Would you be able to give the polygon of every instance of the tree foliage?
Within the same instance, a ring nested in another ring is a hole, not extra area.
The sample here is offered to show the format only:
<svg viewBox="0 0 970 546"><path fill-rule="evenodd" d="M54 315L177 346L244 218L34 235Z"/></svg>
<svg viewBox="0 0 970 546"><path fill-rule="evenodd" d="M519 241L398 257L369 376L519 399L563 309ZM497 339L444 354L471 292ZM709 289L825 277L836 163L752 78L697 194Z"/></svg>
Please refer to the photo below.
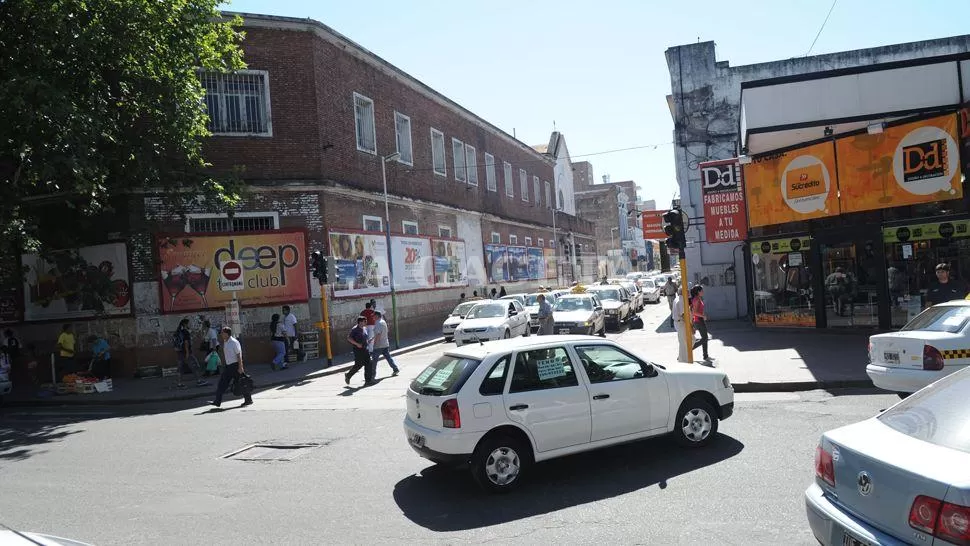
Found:
<svg viewBox="0 0 970 546"><path fill-rule="evenodd" d="M198 75L199 69L227 71L243 68L238 20L225 20L217 9L219 0L0 0L0 209L0 244L43 249L51 224L62 231L78 229L54 211L69 208L73 219L110 214L119 197L132 192L159 193L226 207L239 198L236 182L214 178L207 171L202 152L202 140L207 136L204 94Z"/></svg>

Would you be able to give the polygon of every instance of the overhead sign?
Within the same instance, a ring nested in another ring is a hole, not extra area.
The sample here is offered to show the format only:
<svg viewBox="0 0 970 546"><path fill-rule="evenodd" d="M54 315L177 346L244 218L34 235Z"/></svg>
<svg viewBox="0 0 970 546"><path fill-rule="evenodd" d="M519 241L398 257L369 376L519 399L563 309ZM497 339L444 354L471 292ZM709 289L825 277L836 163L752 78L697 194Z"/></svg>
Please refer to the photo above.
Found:
<svg viewBox="0 0 970 546"><path fill-rule="evenodd" d="M239 262L231 260L222 264L219 286L220 290L225 291L234 291L243 290L245 286L243 275L243 269Z"/></svg>
<svg viewBox="0 0 970 546"><path fill-rule="evenodd" d="M756 241L751 243L751 250L752 254L786 254L790 252L795 252L806 251L810 248L811 242L811 237L795 237L797 238L778 239L763 241Z"/></svg>
<svg viewBox="0 0 970 546"><path fill-rule="evenodd" d="M662 216L668 210L658 210L654 211L642 211L642 223L643 239L664 240L667 236L663 230L663 221Z"/></svg>
<svg viewBox="0 0 970 546"><path fill-rule="evenodd" d="M960 198L962 194L960 154L957 142L957 117L953 114L886 128L883 132L875 134L864 133L836 140L840 189L840 204L843 213L856 212Z"/></svg>
<svg viewBox="0 0 970 546"><path fill-rule="evenodd" d="M824 142L796 149L755 158L752 163L743 166L743 183L750 227L757 227L838 215L840 211L836 193L835 148L833 142Z"/></svg>
<svg viewBox="0 0 970 546"><path fill-rule="evenodd" d="M740 241L745 239L747 234L747 225L742 170L737 158L726 160L699 163L704 210L705 229L707 242L714 243Z"/></svg>
<svg viewBox="0 0 970 546"><path fill-rule="evenodd" d="M964 238L970 236L970 220L956 220L944 222L919 224L883 228L883 238L885 243L901 243L956 238Z"/></svg>

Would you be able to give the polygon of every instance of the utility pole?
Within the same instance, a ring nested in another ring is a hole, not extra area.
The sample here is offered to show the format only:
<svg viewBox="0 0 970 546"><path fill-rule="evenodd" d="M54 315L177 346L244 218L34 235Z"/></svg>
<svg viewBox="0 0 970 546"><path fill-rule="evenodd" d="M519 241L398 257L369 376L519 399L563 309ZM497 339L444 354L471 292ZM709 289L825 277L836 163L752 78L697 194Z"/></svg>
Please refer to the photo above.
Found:
<svg viewBox="0 0 970 546"><path fill-rule="evenodd" d="M689 218L681 209L675 208L665 213L662 218L664 223L663 230L669 236L665 242L668 249L676 249L678 253L681 276L681 299L683 311L683 331L679 334L684 336L684 342L686 350L686 358L688 363L693 363L693 331L691 319L691 310L689 302L688 279L688 272L686 258L686 230L689 225Z"/></svg>

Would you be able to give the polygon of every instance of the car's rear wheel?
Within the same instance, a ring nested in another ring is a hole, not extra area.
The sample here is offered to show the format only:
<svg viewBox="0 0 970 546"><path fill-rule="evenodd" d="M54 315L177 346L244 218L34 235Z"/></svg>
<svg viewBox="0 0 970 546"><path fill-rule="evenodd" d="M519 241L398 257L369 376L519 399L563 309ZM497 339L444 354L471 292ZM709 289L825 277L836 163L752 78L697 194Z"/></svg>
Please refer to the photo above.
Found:
<svg viewBox="0 0 970 546"><path fill-rule="evenodd" d="M526 448L517 439L507 436L495 436L482 442L472 457L471 470L473 477L480 487L491 493L502 493L510 491L515 488L521 483L522 477L530 461Z"/></svg>
<svg viewBox="0 0 970 546"><path fill-rule="evenodd" d="M454 338L449 336L445 336L444 338L445 342L452 342Z"/></svg>
<svg viewBox="0 0 970 546"><path fill-rule="evenodd" d="M703 398L696 396L691 396L682 403L677 415L674 433L679 443L687 447L703 447L710 443L718 431L718 419L715 409Z"/></svg>

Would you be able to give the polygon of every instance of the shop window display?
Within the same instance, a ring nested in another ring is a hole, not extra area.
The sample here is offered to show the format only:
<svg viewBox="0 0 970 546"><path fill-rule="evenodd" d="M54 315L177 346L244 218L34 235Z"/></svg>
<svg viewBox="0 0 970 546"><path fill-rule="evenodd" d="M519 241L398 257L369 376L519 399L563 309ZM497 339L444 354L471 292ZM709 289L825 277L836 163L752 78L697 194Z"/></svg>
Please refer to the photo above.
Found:
<svg viewBox="0 0 970 546"><path fill-rule="evenodd" d="M760 326L799 327L815 327L814 295L812 274L808 263L810 238L794 238L752 242L752 255L754 294L755 321Z"/></svg>
<svg viewBox="0 0 970 546"><path fill-rule="evenodd" d="M884 274L881 261L877 255L874 241L859 241L820 246L824 279L823 284L825 291L825 309L828 328L852 326L875 327L879 326L879 275Z"/></svg>

